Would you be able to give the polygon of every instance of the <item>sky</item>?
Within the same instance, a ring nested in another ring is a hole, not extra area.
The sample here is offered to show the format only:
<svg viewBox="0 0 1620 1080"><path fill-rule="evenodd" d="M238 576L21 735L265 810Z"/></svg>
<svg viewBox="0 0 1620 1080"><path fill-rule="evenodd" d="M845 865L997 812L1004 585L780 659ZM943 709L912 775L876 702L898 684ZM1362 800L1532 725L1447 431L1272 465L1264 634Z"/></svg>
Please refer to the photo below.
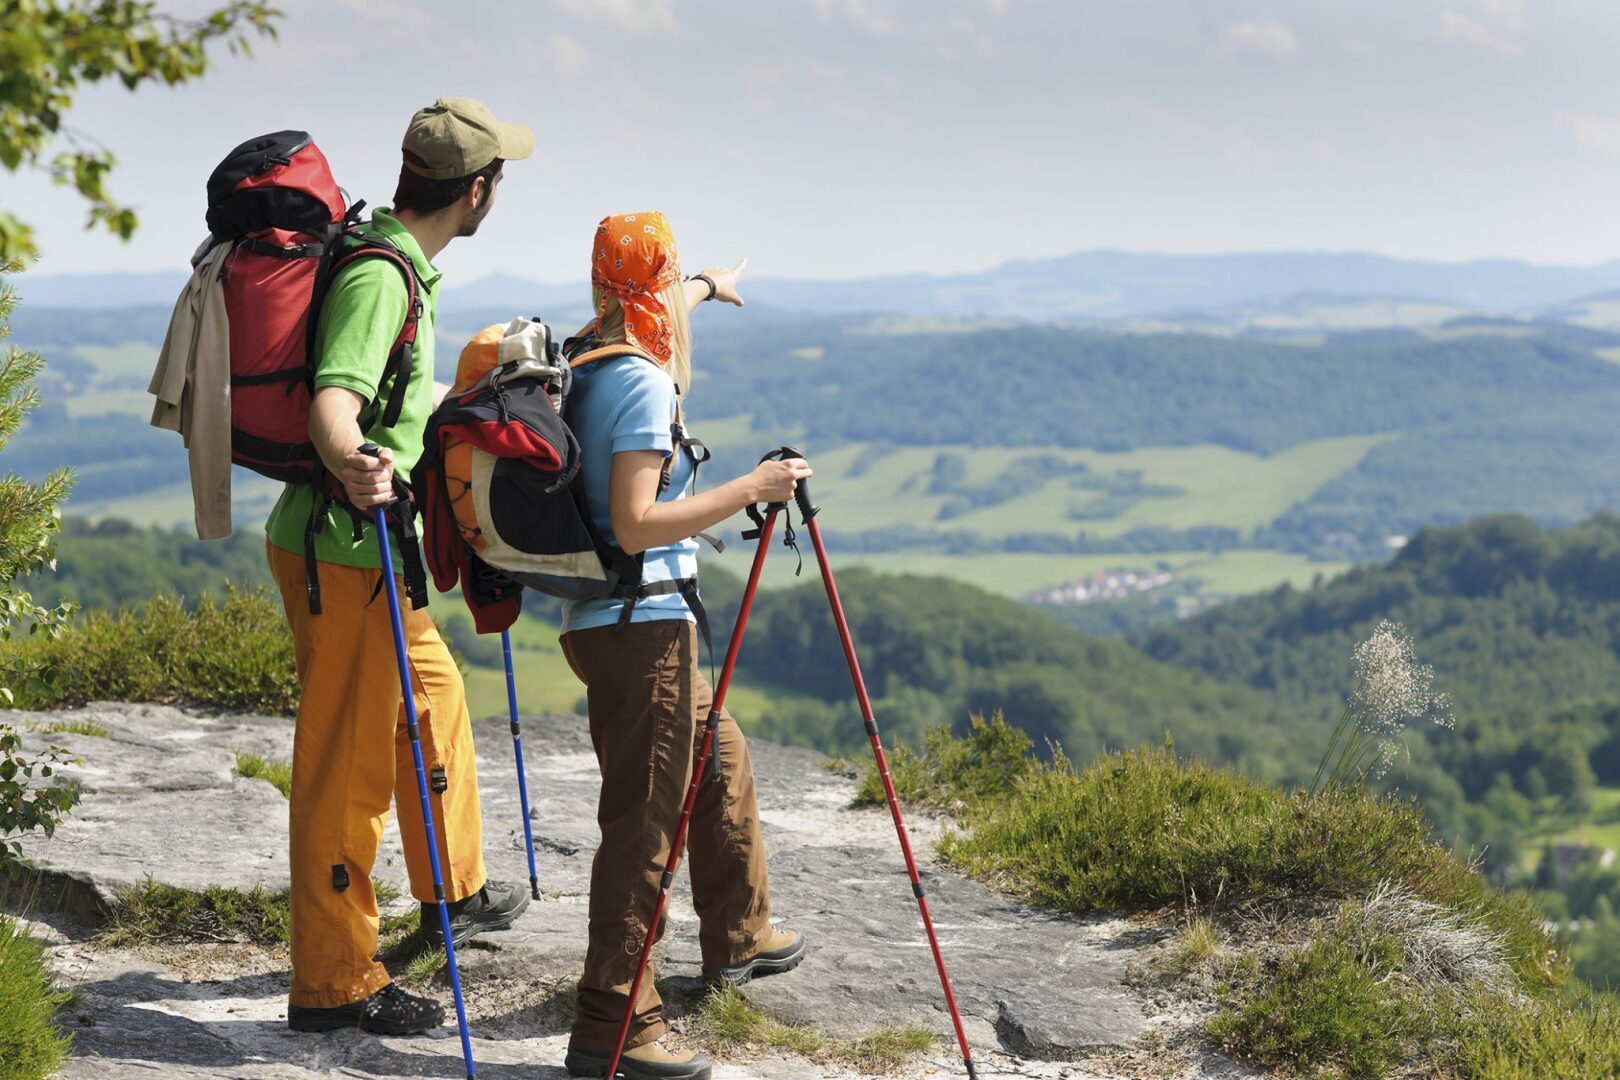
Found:
<svg viewBox="0 0 1620 1080"><path fill-rule="evenodd" d="M671 218L687 269L750 257L750 273L780 278L857 278L886 273L964 273L1015 260L1102 249L1169 253L1338 249L1452 261L1486 257L1585 265L1620 256L1620 78L1620 3L1606 0L463 0L282 0L281 38L240 59L220 50L216 69L190 87L88 88L67 121L119 155L113 190L143 214L133 243L82 230L83 206L38 175L0 173L0 202L34 224L45 253L38 273L180 269L203 232L206 175L234 144L262 132L295 127L311 131L352 195L385 205L397 176L399 142L411 112L442 94L474 96L537 133L536 157L509 165L493 213L477 237L452 244L437 261L463 283L495 271L554 282L583 279L594 223L607 213L659 208ZM165 10L195 14L209 5L168 0Z"/></svg>

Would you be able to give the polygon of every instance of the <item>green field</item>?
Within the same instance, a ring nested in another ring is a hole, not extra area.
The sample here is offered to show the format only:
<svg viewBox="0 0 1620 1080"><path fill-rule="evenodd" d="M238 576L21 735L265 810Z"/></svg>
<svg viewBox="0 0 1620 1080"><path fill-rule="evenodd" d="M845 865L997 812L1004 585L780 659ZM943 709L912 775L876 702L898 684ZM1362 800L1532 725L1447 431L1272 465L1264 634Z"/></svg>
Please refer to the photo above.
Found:
<svg viewBox="0 0 1620 1080"><path fill-rule="evenodd" d="M1016 598L1079 579L1100 571L1168 569L1180 579L1197 578L1205 592L1230 596L1259 591L1287 582L1299 587L1307 586L1318 573L1330 578L1348 568L1348 564L1312 562L1300 556L1262 549L1242 549L1216 554L1197 552L1137 555L1059 555L993 552L980 555L958 555L939 553L841 553L829 542L829 555L835 571L860 565L879 572L943 576L971 582L987 590ZM762 584L767 588L789 587L799 581L817 581L814 557L807 539L801 544L807 556L801 577L794 577L797 561L791 551L775 549L768 558ZM751 553L745 550L721 556L733 573L746 574Z"/></svg>
<svg viewBox="0 0 1620 1080"><path fill-rule="evenodd" d="M77 355L95 366L97 383L105 387L116 386L130 386L143 389L152 375L159 349L145 343L127 343L115 346L82 344L76 347Z"/></svg>
<svg viewBox="0 0 1620 1080"><path fill-rule="evenodd" d="M971 531L992 538L1027 532L1075 532L1083 527L1090 535L1109 539L1142 527L1224 526L1246 532L1271 521L1335 477L1358 465L1370 451L1393 436L1380 435L1315 440L1267 458L1218 446L1154 447L1117 454L1049 447L971 448L952 445L896 447L886 452L866 443L851 443L814 455L816 500L826 508L828 529L858 531L899 526L925 526L940 532ZM965 458L968 484L991 484L1007 467L1022 459L1048 457L1087 467L1089 477L1108 480L1139 473L1142 483L1178 492L1142 497L1113 517L1081 522L1070 515L1106 497L1101 492L1074 487L1073 477L1059 475L1031 493L941 521L940 512L952 495L928 492L935 462L941 453L958 453ZM760 437L749 429L746 416L694 424L694 430L714 449L753 448Z"/></svg>
<svg viewBox="0 0 1620 1080"><path fill-rule="evenodd" d="M1527 835L1522 864L1526 871L1533 871L1541 855L1543 846L1549 844L1576 844L1594 846L1620 852L1620 787L1597 786L1593 790L1593 808L1586 821L1578 824L1571 824L1556 814L1548 815L1553 827L1533 830Z"/></svg>

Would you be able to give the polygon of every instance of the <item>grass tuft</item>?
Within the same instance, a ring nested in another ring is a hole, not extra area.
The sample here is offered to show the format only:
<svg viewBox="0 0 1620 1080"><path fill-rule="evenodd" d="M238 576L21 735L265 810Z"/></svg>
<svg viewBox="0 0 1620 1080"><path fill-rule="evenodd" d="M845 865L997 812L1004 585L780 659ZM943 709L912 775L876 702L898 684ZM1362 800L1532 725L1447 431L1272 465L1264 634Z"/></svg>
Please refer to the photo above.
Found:
<svg viewBox="0 0 1620 1080"><path fill-rule="evenodd" d="M706 1034L723 1049L758 1048L793 1052L819 1061L857 1067L868 1074L893 1071L933 1046L938 1037L922 1026L882 1028L852 1040L836 1040L811 1027L783 1022L755 1007L738 987L721 987L704 996L696 1011Z"/></svg>
<svg viewBox="0 0 1620 1080"><path fill-rule="evenodd" d="M269 891L258 887L248 892L226 888L211 888L202 893L158 883L149 877L144 885L120 891L107 923L97 935L103 943L114 947L183 941L244 942L269 946L288 941L290 890Z"/></svg>
<svg viewBox="0 0 1620 1080"><path fill-rule="evenodd" d="M405 965L398 978L403 985L416 987L424 985L446 966L447 954L443 948L435 946L416 953Z"/></svg>
<svg viewBox="0 0 1620 1080"><path fill-rule="evenodd" d="M931 1050L938 1038L930 1029L918 1026L907 1026L880 1029L840 1046L836 1057L868 1071L889 1071L897 1069L913 1057Z"/></svg>
<svg viewBox="0 0 1620 1080"><path fill-rule="evenodd" d="M759 1045L789 1050L809 1056L821 1052L828 1043L826 1036L812 1028L784 1023L762 1012L749 1003L741 990L735 987L723 987L705 997L699 1007L699 1014L710 1036L724 1046Z"/></svg>
<svg viewBox="0 0 1620 1080"><path fill-rule="evenodd" d="M110 739L114 736L110 729L93 721L85 720L57 720L37 729L44 734L74 734L105 739Z"/></svg>
<svg viewBox="0 0 1620 1080"><path fill-rule="evenodd" d="M34 1080L53 1075L66 1057L71 1045L71 1038L55 1026L54 1015L69 997L53 988L45 961L43 946L22 933L13 921L0 916L0 1077Z"/></svg>
<svg viewBox="0 0 1620 1080"><path fill-rule="evenodd" d="M292 767L290 762L264 758L260 755L238 750L235 755L237 773L245 778L257 778L269 781L285 798L290 798L292 782Z"/></svg>

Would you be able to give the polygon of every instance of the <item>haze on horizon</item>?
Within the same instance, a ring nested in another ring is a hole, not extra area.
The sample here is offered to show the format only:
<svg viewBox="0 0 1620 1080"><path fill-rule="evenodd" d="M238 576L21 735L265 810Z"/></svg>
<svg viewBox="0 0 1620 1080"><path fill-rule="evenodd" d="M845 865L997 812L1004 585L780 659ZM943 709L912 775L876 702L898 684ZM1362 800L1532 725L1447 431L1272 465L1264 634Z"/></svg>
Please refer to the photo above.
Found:
<svg viewBox="0 0 1620 1080"><path fill-rule="evenodd" d="M486 231L447 250L439 261L457 285L496 271L549 282L581 279L590 231L604 213L656 206L672 217L689 267L750 255L755 273L780 279L976 271L1004 261L1100 249L1181 253L1278 250L1351 250L1447 261L1492 257L1584 266L1620 256L1620 218L1606 212L1620 167L1620 83L1610 72L1620 37L1620 6L1598 0L1145 0L1129 5L1071 0L783 0L739 6L715 0L326 0L285 0L280 42L261 44L252 60L219 54L217 69L195 86L130 94L111 85L86 90L68 120L119 154L114 191L142 211L142 230L129 246L81 229L83 206L39 175L0 174L0 200L35 224L45 253L38 273L181 269L202 231L203 185L213 164L240 139L288 126L312 131L353 196L386 204L397 172L399 138L411 111L442 93L476 96L537 131L537 157L511 166ZM188 15L211 5L187 0L164 7Z"/></svg>

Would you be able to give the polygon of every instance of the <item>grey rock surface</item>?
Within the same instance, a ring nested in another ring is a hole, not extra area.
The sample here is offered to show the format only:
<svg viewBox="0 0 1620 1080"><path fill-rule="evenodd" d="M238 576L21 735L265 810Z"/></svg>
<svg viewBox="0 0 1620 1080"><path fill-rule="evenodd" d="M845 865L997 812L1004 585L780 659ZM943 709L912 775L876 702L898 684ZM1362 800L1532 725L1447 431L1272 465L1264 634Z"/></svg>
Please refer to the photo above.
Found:
<svg viewBox="0 0 1620 1080"><path fill-rule="evenodd" d="M268 783L234 775L235 750L290 759L292 722L281 718L221 716L155 706L101 705L23 721L90 719L113 732L112 740L78 735L30 736L31 745L56 742L83 759L70 773L85 787L84 801L52 839L28 841L42 884L32 917L55 930L54 963L79 992L76 1053L64 1077L459 1077L459 1047L451 1027L442 1037L398 1040L290 1034L284 1027L285 954L226 945L134 952L98 946L75 917L105 904L115 890L147 878L189 888L286 884L286 803ZM851 1038L891 1024L922 1024L942 1039L907 1075L962 1074L938 979L887 811L849 808L856 784L807 751L755 742L753 752L767 843L775 918L809 936L810 955L792 975L750 983L748 999L781 1019ZM1135 1047L1156 1024L1126 984L1126 964L1153 936L1122 920L1075 920L1030 908L927 861L942 822L921 817L908 823L924 871L928 900L981 1075L1110 1077L1081 1059ZM481 1077L557 1077L568 1028L562 1004L582 960L598 778L583 720L575 717L526 718L523 733L543 898L509 931L477 938L461 955ZM482 721L476 733L489 873L508 882L528 879L511 740L504 721ZM681 990L700 987L695 917L682 882L673 896L660 973ZM724 1077L856 1076L846 1069L755 1052L716 1071ZM397 836L391 827L376 873L405 884ZM1235 1075L1219 1060L1174 1075Z"/></svg>

